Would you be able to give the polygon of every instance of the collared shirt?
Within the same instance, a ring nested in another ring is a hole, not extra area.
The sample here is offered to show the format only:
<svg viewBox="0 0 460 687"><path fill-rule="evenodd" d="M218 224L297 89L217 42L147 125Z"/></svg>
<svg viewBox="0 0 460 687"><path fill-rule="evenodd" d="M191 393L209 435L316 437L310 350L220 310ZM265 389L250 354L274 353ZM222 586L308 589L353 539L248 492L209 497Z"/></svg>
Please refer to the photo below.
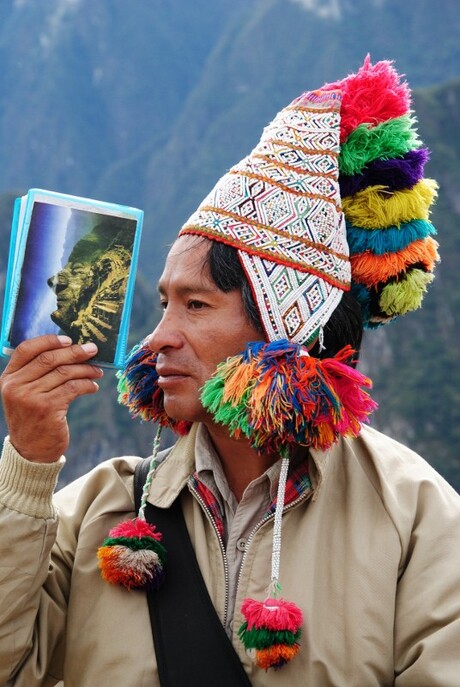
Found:
<svg viewBox="0 0 460 687"><path fill-rule="evenodd" d="M201 425L197 432L195 457L196 469L193 479L195 485L212 516L225 548L228 563L229 587L227 633L231 635L239 573L247 543L252 532L261 520L275 510L277 493L281 465L280 458L261 475L248 484L239 503L231 490L226 479L219 456L213 446L205 427ZM308 474L307 461L296 459L290 469L290 476L286 486L285 505L311 486Z"/></svg>

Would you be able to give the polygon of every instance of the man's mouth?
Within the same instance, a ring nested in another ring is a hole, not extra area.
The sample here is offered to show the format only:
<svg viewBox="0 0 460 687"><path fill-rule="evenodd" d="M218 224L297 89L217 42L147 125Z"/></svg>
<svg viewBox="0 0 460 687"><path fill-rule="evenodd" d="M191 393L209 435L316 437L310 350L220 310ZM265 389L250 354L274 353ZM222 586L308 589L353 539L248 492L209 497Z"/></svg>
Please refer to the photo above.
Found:
<svg viewBox="0 0 460 687"><path fill-rule="evenodd" d="M163 387L168 386L179 383L186 379L189 375L184 372L180 370L169 368L160 368L160 371L157 366L158 380L158 386Z"/></svg>

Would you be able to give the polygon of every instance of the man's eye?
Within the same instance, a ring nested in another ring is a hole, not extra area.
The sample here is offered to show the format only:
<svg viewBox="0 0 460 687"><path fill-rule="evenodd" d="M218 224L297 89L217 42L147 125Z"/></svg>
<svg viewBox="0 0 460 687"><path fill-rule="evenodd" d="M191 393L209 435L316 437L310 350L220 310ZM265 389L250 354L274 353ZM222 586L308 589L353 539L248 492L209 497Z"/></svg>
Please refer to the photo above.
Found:
<svg viewBox="0 0 460 687"><path fill-rule="evenodd" d="M188 308L192 310L198 310L202 309L207 306L204 302L197 300L190 300L188 303Z"/></svg>
<svg viewBox="0 0 460 687"><path fill-rule="evenodd" d="M167 307L167 301L163 300L161 302L160 300L159 306L160 310L165 311Z"/></svg>

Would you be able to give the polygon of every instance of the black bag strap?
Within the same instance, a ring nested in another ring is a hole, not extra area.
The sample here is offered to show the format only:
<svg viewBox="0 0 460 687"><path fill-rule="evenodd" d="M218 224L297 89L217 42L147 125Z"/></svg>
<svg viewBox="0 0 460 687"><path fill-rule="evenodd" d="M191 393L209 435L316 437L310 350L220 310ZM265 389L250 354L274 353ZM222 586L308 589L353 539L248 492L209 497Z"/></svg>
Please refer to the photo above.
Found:
<svg viewBox="0 0 460 687"><path fill-rule="evenodd" d="M157 527L162 534L167 551L167 568L165 581L159 590L148 592L147 596L161 687L215 687L252 686L214 608L202 576L183 516L181 498L177 498L169 509L157 508L148 502L145 511L146 520ZM139 509L142 491L149 468L149 459L140 462L136 467L134 478L134 489L136 513Z"/></svg>

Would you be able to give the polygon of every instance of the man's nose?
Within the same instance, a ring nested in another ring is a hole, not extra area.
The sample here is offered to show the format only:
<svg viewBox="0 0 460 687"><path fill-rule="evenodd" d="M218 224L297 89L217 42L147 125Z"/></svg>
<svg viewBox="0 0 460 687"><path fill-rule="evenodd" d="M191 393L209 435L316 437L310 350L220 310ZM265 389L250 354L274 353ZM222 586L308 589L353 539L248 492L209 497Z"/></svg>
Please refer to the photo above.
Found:
<svg viewBox="0 0 460 687"><path fill-rule="evenodd" d="M47 280L47 284L56 294L61 291L68 287L68 280L60 273L57 274Z"/></svg>
<svg viewBox="0 0 460 687"><path fill-rule="evenodd" d="M171 311L165 311L161 320L152 333L147 337L148 345L155 354L168 348L172 348L177 349L182 347L184 342L183 333L177 318Z"/></svg>

